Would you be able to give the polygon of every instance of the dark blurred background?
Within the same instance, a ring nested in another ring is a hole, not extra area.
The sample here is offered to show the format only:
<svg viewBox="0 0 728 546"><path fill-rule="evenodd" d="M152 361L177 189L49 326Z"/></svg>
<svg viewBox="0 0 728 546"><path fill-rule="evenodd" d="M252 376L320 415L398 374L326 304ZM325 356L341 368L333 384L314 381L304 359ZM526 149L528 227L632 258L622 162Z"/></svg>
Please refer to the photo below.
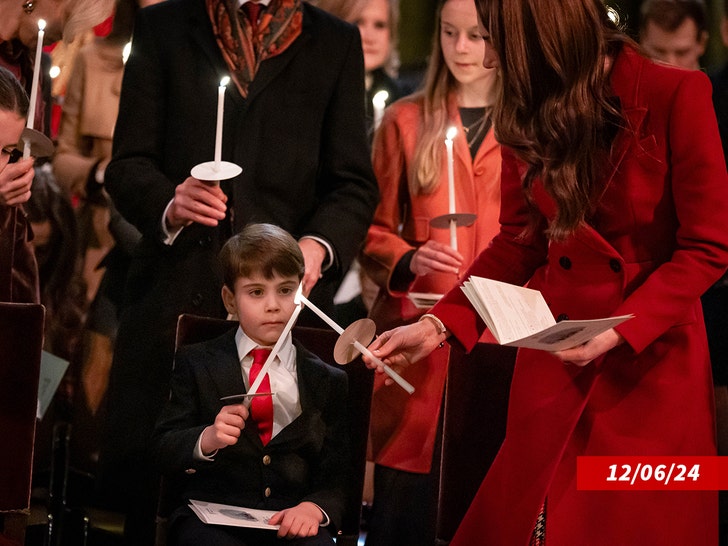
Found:
<svg viewBox="0 0 728 546"><path fill-rule="evenodd" d="M400 73L405 81L416 82L426 63L434 30L434 12L437 0L400 0L399 47L401 64ZM722 64L728 57L728 53L721 41L719 28L723 9L723 0L705 0L709 19L709 44L705 55L702 60L702 66L708 70ZM622 22L632 37L636 38L640 0L607 0L607 4L616 9L620 15Z"/></svg>

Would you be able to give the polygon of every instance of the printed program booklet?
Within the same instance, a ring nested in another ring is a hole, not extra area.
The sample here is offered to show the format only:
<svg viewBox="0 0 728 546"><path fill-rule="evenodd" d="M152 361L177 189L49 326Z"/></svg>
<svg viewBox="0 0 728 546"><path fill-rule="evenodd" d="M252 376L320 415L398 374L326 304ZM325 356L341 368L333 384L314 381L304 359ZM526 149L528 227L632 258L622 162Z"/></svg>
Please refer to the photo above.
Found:
<svg viewBox="0 0 728 546"><path fill-rule="evenodd" d="M280 527L277 525L271 525L267 522L277 511L262 510L230 505L202 501L190 499L188 504L192 510L204 523L211 524L276 530Z"/></svg>
<svg viewBox="0 0 728 546"><path fill-rule="evenodd" d="M40 368L37 413L36 417L39 420L43 419L44 415L50 405L64 375L69 365L69 361L60 358L46 351L42 351Z"/></svg>
<svg viewBox="0 0 728 546"><path fill-rule="evenodd" d="M557 351L575 347L584 343L599 334L633 317L629 315L589 320L565 320L556 322L542 294L536 290L471 275L461 288L488 327L499 344L550 351Z"/></svg>

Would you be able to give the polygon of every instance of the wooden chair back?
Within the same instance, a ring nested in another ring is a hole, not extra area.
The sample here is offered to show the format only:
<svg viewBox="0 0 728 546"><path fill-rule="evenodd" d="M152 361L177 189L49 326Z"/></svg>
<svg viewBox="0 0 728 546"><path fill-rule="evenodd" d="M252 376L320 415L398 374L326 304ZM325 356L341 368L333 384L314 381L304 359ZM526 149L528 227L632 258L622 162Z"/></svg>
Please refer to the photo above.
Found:
<svg viewBox="0 0 728 546"><path fill-rule="evenodd" d="M0 427L5 441L0 453L0 524L0 535L22 543L30 502L32 466L41 356L43 340L45 308L40 304L0 303Z"/></svg>

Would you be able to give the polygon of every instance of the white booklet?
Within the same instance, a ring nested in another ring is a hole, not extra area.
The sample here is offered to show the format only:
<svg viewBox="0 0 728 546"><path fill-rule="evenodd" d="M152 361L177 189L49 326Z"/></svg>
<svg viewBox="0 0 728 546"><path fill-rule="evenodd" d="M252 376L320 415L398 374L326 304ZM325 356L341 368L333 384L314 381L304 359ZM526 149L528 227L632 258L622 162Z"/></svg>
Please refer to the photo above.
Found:
<svg viewBox="0 0 728 546"><path fill-rule="evenodd" d="M44 417L45 413L50 405L61 381L69 365L68 361L60 358L46 351L42 351L40 368L37 413L36 417L39 421Z"/></svg>
<svg viewBox="0 0 728 546"><path fill-rule="evenodd" d="M589 320L565 320L556 322L542 294L536 290L471 275L461 288L500 345L523 347L551 351L557 351L575 347L584 343L599 334L633 317L629 315Z"/></svg>
<svg viewBox="0 0 728 546"><path fill-rule="evenodd" d="M267 522L277 511L262 510L243 507L202 501L190 499L189 506L192 510L204 523L211 524L276 530L281 526L277 525L271 525Z"/></svg>

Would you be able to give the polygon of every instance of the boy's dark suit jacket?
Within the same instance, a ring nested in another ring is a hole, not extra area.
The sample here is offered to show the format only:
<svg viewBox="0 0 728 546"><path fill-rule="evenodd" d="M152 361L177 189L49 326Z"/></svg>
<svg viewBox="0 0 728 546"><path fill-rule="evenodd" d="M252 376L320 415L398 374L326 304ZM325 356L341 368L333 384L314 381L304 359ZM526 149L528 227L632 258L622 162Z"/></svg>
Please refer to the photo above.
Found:
<svg viewBox="0 0 728 546"><path fill-rule="evenodd" d="M161 414L154 433L153 450L155 461L170 480L181 481L182 497L270 510L278 510L294 506L304 500L314 502L327 513L336 528L340 524L345 496L345 481L350 475L349 435L346 423L347 376L344 372L326 364L295 341L298 379L302 414L264 446L258 436L254 423L249 421L236 444L218 451L213 462L193 460L193 451L203 428L212 424L223 405L219 398L246 392L235 342L234 329L213 340L180 348L175 361L170 400Z"/></svg>

